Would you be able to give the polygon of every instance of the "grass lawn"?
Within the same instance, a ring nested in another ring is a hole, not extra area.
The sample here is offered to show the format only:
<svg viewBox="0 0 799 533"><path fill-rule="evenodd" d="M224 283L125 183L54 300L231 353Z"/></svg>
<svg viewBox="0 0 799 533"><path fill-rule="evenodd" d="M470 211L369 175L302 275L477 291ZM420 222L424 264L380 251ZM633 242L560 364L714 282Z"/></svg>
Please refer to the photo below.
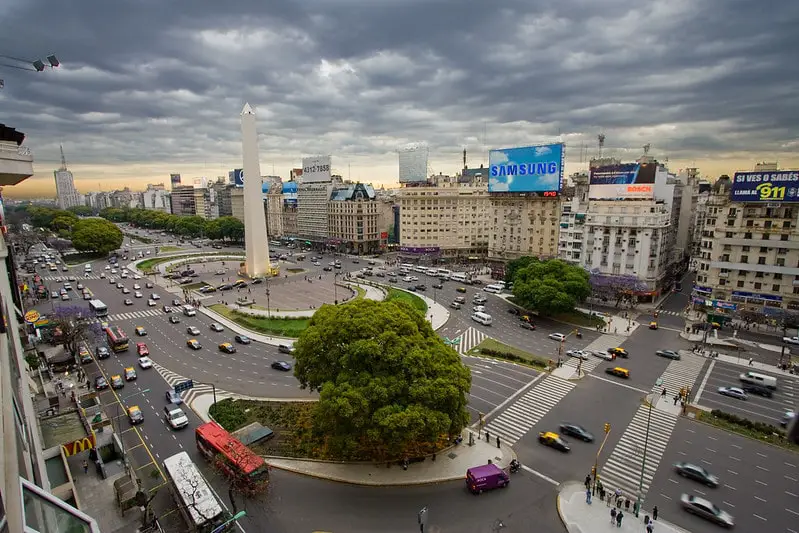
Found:
<svg viewBox="0 0 799 533"><path fill-rule="evenodd" d="M168 245L164 246L159 247L159 253L164 252L183 251L184 249L177 246Z"/></svg>
<svg viewBox="0 0 799 533"><path fill-rule="evenodd" d="M229 252L220 252L204 253L200 252L195 254L180 256L182 255L175 255L167 257L159 257L147 259L136 263L137 268L144 272L148 273L156 266L162 263L175 261L183 259L194 259L198 258L222 255L223 256L227 256L234 255Z"/></svg>
<svg viewBox="0 0 799 533"><path fill-rule="evenodd" d="M209 285L208 283L204 282L200 282L196 283L193 283L179 286L182 288L188 290L196 290Z"/></svg>
<svg viewBox="0 0 799 533"><path fill-rule="evenodd" d="M521 363L525 363L536 368L543 369L548 366L548 358L540 357L525 351L503 343L491 338L486 338L478 345L470 350L467 354L474 355L484 355Z"/></svg>
<svg viewBox="0 0 799 533"><path fill-rule="evenodd" d="M209 308L241 326L252 331L267 335L271 335L292 338L297 338L308 326L310 322L310 318L272 318L252 316L233 310L222 304L212 304Z"/></svg>
<svg viewBox="0 0 799 533"><path fill-rule="evenodd" d="M784 430L775 427L771 430L765 431L742 424L737 423L704 411L696 410L696 419L700 421L727 431L762 442L768 443L794 452L799 452L799 446L788 441L784 434Z"/></svg>
<svg viewBox="0 0 799 533"><path fill-rule="evenodd" d="M595 315L591 316L585 313L575 310L573 311L553 316L552 319L559 321L584 327L589 327L594 328L598 326L605 326L605 320Z"/></svg>
<svg viewBox="0 0 799 533"><path fill-rule="evenodd" d="M405 301L425 315L428 307L424 300L417 296L411 293L393 288L388 288L388 293L384 301Z"/></svg>

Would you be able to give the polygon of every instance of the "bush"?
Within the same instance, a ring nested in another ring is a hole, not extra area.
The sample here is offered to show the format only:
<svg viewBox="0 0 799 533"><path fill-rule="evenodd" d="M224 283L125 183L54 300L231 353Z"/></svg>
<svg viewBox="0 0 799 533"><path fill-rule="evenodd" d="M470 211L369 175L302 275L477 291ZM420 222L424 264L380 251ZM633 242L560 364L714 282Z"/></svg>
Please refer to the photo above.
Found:
<svg viewBox="0 0 799 533"><path fill-rule="evenodd" d="M531 365L542 368L547 366L544 361L536 358L525 358L509 352L485 348L481 348L479 353L486 355L514 362Z"/></svg>
<svg viewBox="0 0 799 533"><path fill-rule="evenodd" d="M731 413L727 413L717 409L711 410L711 415L719 419L748 430L769 435L774 434L784 434L783 430L771 424L750 420Z"/></svg>

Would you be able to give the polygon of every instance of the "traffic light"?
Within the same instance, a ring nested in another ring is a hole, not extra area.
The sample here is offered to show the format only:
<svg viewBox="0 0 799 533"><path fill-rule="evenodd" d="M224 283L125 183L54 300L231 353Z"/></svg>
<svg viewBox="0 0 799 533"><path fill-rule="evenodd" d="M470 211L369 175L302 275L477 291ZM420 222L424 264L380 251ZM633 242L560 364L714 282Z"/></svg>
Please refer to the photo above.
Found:
<svg viewBox="0 0 799 533"><path fill-rule="evenodd" d="M592 466L591 469L591 475L594 479L596 476L596 466Z"/></svg>
<svg viewBox="0 0 799 533"><path fill-rule="evenodd" d="M605 423L604 426L604 431L606 434L610 432L611 427L610 423Z"/></svg>

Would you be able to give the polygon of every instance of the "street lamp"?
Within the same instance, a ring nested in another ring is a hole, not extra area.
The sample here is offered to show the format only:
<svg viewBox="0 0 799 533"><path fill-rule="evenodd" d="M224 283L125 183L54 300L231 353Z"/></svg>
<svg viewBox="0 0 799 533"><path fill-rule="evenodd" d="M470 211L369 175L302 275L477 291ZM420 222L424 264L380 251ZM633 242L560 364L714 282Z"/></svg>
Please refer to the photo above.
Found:
<svg viewBox="0 0 799 533"><path fill-rule="evenodd" d="M654 393L651 393L647 399L648 407L648 412L643 453L642 452L641 471L639 479L638 494L637 500L634 509L635 516L637 517L639 512L642 507L644 502L643 489L643 485L646 462L646 456L648 449L648 444L650 429L652 406L654 399Z"/></svg>
<svg viewBox="0 0 799 533"><path fill-rule="evenodd" d="M268 318L272 319L271 318L270 303L270 278L267 277L265 280L266 284L267 309Z"/></svg>
<svg viewBox="0 0 799 533"><path fill-rule="evenodd" d="M46 57L47 65L40 59L31 60L0 54L0 58L12 61L19 64L0 63L0 66L22 70L37 72L44 71L48 65L52 68L60 67L60 63L55 55L50 55Z"/></svg>

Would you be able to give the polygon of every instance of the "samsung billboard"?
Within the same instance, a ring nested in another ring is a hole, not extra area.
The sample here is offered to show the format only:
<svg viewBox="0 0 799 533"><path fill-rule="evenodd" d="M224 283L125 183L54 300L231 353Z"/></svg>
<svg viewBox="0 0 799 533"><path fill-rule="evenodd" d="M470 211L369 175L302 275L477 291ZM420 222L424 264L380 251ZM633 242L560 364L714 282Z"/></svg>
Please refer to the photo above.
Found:
<svg viewBox="0 0 799 533"><path fill-rule="evenodd" d="M537 193L543 196L556 197L560 194L563 179L564 147L562 143L493 150L489 151L489 169L488 192L493 193Z"/></svg>
<svg viewBox="0 0 799 533"><path fill-rule="evenodd" d="M735 172L731 188L731 200L735 202L762 203L785 202L799 202L799 171L744 172Z"/></svg>
<svg viewBox="0 0 799 533"><path fill-rule="evenodd" d="M316 156L303 158L302 183L310 183L331 182L331 156Z"/></svg>
<svg viewBox="0 0 799 533"><path fill-rule="evenodd" d="M656 164L645 164L631 163L592 168L590 172L589 191L589 200L640 199L650 199L654 197L655 177L657 168Z"/></svg>

